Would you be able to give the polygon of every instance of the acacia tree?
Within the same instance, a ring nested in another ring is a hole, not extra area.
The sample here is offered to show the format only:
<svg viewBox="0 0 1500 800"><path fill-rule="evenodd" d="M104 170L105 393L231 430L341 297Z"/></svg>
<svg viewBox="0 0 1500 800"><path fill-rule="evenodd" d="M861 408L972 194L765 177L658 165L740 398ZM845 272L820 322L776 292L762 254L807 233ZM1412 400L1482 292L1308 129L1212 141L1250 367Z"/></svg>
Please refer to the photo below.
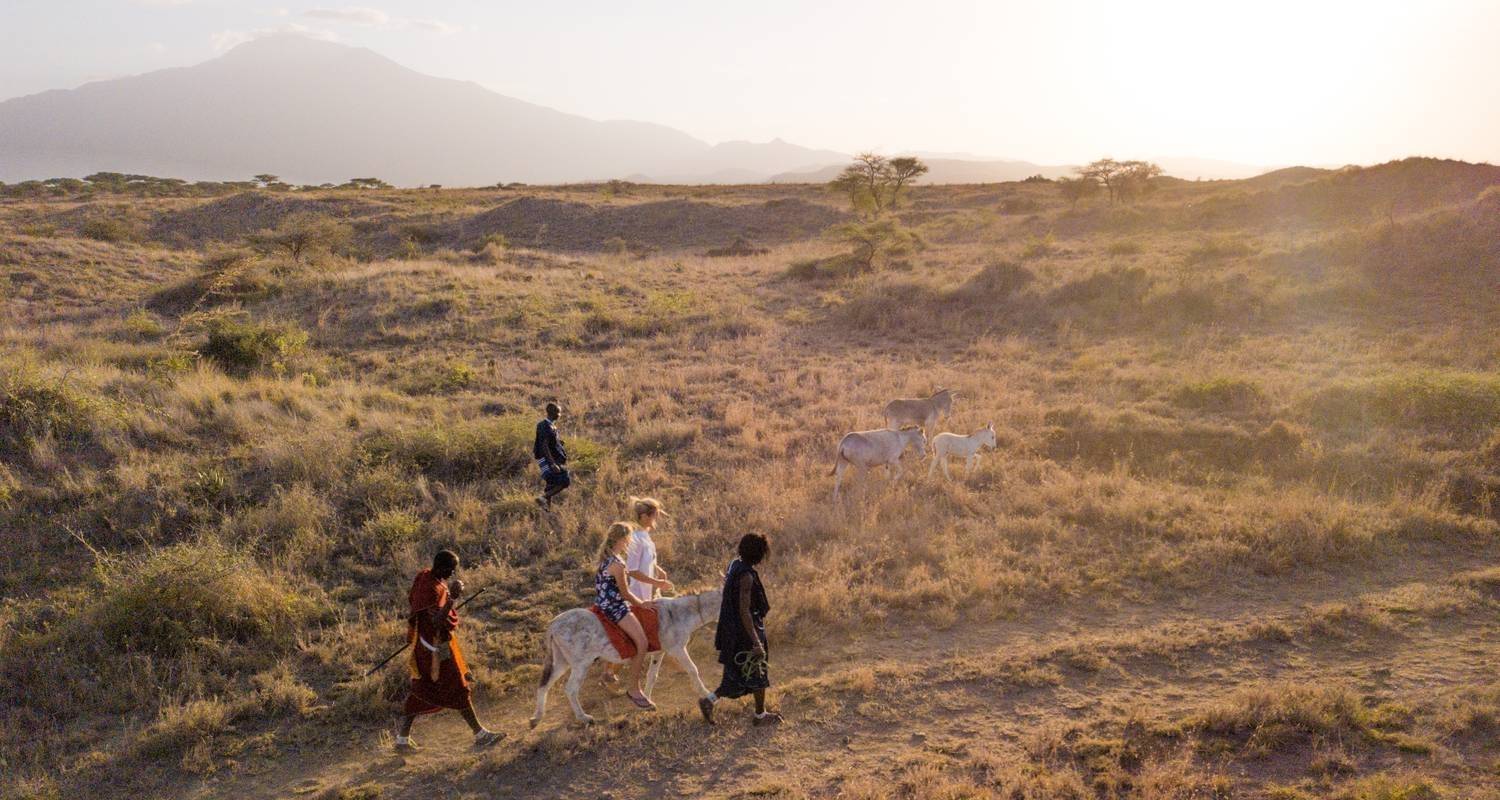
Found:
<svg viewBox="0 0 1500 800"><path fill-rule="evenodd" d="M892 159L873 153L860 153L829 185L829 189L848 196L854 211L873 217L896 205L901 191L914 180L928 171L928 167L915 157L900 157Z"/></svg>
<svg viewBox="0 0 1500 800"><path fill-rule="evenodd" d="M1070 202L1070 207L1075 209L1079 201L1097 194L1100 184L1095 179L1083 176L1074 178L1060 177L1055 181L1062 196Z"/></svg>
<svg viewBox="0 0 1500 800"><path fill-rule="evenodd" d="M333 251L347 244L352 235L351 226L326 216L310 213L298 213L287 217L276 229L262 231L247 238L251 247L264 254L283 253L297 263L301 263L305 256L315 251Z"/></svg>
<svg viewBox="0 0 1500 800"><path fill-rule="evenodd" d="M1095 180L1107 190L1111 204L1137 196L1152 189L1152 179L1162 174L1161 168L1154 163L1138 160L1120 161L1110 158L1103 158L1075 170L1081 178Z"/></svg>
<svg viewBox="0 0 1500 800"><path fill-rule="evenodd" d="M1119 192L1121 199L1127 202L1155 190L1156 186L1154 179L1162 174L1162 168L1155 163L1144 161L1129 161L1124 162L1127 168L1121 178Z"/></svg>
<svg viewBox="0 0 1500 800"><path fill-rule="evenodd" d="M904 188L929 171L928 166L916 157L906 156L889 159L888 166L888 183L890 194L890 206L895 209L901 192Z"/></svg>

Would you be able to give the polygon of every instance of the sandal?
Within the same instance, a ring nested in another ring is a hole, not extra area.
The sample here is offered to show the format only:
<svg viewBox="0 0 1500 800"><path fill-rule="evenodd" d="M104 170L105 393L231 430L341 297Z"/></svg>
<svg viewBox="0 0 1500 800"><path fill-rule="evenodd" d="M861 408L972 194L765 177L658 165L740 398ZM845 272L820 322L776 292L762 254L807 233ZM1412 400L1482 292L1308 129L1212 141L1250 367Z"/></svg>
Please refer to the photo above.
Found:
<svg viewBox="0 0 1500 800"><path fill-rule="evenodd" d="M756 726L781 723L785 720L780 713L775 711L768 711L762 714L753 715L752 720L752 724Z"/></svg>
<svg viewBox="0 0 1500 800"><path fill-rule="evenodd" d="M699 699L698 703L700 711L705 722L710 725L714 725L713 713L714 703L710 698L705 697Z"/></svg>
<svg viewBox="0 0 1500 800"><path fill-rule="evenodd" d="M639 708L646 710L656 710L656 705L648 698L643 694L638 693L634 690L626 691L626 696Z"/></svg>

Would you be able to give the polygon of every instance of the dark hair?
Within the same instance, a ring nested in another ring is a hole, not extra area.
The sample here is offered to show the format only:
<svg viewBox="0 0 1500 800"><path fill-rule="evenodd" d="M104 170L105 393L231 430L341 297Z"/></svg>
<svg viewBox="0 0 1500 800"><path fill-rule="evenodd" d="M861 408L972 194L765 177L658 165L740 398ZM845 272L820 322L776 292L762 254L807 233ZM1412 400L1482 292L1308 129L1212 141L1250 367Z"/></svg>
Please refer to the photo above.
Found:
<svg viewBox="0 0 1500 800"><path fill-rule="evenodd" d="M450 550L445 549L437 552L433 559L433 570L450 569L456 567L460 561L456 553Z"/></svg>
<svg viewBox="0 0 1500 800"><path fill-rule="evenodd" d="M740 560L748 565L753 566L761 562L769 551L769 540L764 534L749 533L744 535L738 543L737 550Z"/></svg>
<svg viewBox="0 0 1500 800"><path fill-rule="evenodd" d="M549 418L559 416L561 410L559 405L555 402L548 402L545 406L544 411Z"/></svg>

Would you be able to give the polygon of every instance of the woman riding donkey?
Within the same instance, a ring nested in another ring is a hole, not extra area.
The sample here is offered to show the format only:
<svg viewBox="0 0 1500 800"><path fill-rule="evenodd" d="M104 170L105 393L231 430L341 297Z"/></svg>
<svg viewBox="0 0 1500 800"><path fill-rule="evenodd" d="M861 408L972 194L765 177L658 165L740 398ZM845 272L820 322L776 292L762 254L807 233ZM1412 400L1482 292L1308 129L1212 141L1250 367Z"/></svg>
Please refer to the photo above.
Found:
<svg viewBox="0 0 1500 800"><path fill-rule="evenodd" d="M635 646L635 653L629 662L631 687L625 694L640 709L654 710L655 706L642 691L642 671L648 648L648 639L642 625L630 606L655 607L654 601L638 597L629 588L625 558L633 528L629 523L618 522L611 524L605 535L599 551L599 567L595 575L596 605L607 618L621 628L631 639Z"/></svg>
<svg viewBox="0 0 1500 800"><path fill-rule="evenodd" d="M662 596L662 592L672 590L674 586L658 563L656 544L652 536L660 519L669 516L660 501L649 497L630 497L629 500L635 521L625 559L631 593L645 600L655 600ZM605 685L617 681L618 665L609 664L603 672L601 680Z"/></svg>

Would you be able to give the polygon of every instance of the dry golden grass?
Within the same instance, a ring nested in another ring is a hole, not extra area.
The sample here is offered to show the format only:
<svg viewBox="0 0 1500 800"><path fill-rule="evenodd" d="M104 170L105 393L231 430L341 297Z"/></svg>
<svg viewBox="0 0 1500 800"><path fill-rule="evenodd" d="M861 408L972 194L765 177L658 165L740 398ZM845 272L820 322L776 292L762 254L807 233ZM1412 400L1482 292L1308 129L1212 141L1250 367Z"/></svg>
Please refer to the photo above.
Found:
<svg viewBox="0 0 1500 800"><path fill-rule="evenodd" d="M132 202L130 242L80 239L89 219L123 212L113 200L0 203L0 517L9 549L0 577L0 673L10 691L0 711L6 793L36 797L126 786L149 795L279 795L328 764L347 765L314 792L403 796L413 784L362 762L403 690L401 670L358 677L399 639L407 581L438 546L458 549L475 584L494 587L465 625L483 708L508 718L529 696L546 620L588 598L587 556L631 493L661 496L675 516L660 538L661 556L680 588L712 585L745 530L773 536L771 637L794 679L781 701L796 718L841 721L788 728L768 756L786 769L704 783L714 747L737 747L737 728L704 736L687 713L582 733L558 729L462 764L423 762L462 792L546 766L602 790L624 764L671 761L644 784L665 795L980 797L1454 796L1451 787L1494 773L1495 692L1454 666L1452 691L1435 697L1417 678L1375 700L1325 655L1369 662L1382 645L1456 664L1493 649L1443 625L1492 611L1500 580L1472 566L1500 552L1500 345L1493 292L1500 270L1485 170L1405 162L1288 185L1171 183L1137 206L1068 208L1049 186L917 187L902 218L924 244L879 273L838 278L787 269L836 254L841 245L798 228L808 204L837 208L817 187L657 187L387 192L268 202L256 195ZM962 391L950 431L996 423L1000 446L969 481L929 480L915 462L900 483L857 478L846 503L829 503L832 446L843 432L877 426L880 405L939 385ZM221 250L310 202L353 226L353 245L297 263ZM581 477L553 520L535 514L528 436L540 403L556 396ZM770 252L712 258L668 225L684 199L728 220L775 218L778 232L749 240ZM902 710L983 730L1006 727L982 696L991 689L1036 732L981 747L900 738ZM552 240L489 212L524 195L529 215L569 202ZM1435 176L1393 213L1382 199L1425 167ZM819 753L846 746L867 772L849 775ZM600 220L628 220L646 233L590 237ZM943 655L916 667L903 634ZM1306 689L1287 693L1264 675L1281 669ZM150 625L156 599L183 613Z"/></svg>

